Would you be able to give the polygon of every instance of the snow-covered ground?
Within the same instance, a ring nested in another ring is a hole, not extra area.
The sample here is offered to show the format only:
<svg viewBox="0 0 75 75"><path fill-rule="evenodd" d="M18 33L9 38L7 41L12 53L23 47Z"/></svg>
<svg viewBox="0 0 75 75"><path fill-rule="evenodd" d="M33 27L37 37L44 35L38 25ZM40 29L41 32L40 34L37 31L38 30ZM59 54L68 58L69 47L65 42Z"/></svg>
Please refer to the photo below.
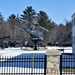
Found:
<svg viewBox="0 0 75 75"><path fill-rule="evenodd" d="M43 74L41 74L41 73L44 73L44 69L35 69L33 68L33 71L32 71L32 68L21 68L21 67L0 67L0 73L9 73L9 74L12 73L12 75L15 73L16 74L17 73L21 74L21 73L29 73L30 74L30 73L36 73L37 75L40 75L38 74L40 72L41 75L43 75ZM3 75L3 74L2 74ZM22 75L23 75L23 74ZM28 74L27 74L28 75Z"/></svg>
<svg viewBox="0 0 75 75"><path fill-rule="evenodd" d="M14 48L9 48L1 49L0 52L0 56L15 56L25 53L46 53L45 49L44 51L40 51L36 50L37 51L32 50L32 48L27 47L25 48L24 46L21 50L21 47L16 48L12 47Z"/></svg>
<svg viewBox="0 0 75 75"><path fill-rule="evenodd" d="M46 48L47 50L52 49L64 49L64 47L52 46L46 46Z"/></svg>
<svg viewBox="0 0 75 75"><path fill-rule="evenodd" d="M72 53L72 47L64 47L52 46L46 46L46 50L56 49L57 50L61 50L59 51L63 50L64 53Z"/></svg>
<svg viewBox="0 0 75 75"><path fill-rule="evenodd" d="M22 47L22 50L21 47L16 48L12 47L13 48L8 47L10 48L1 49L0 52L0 56L15 56L19 55L23 53L46 53L46 50L56 49L57 50L63 50L64 53L72 53L72 47L64 47L52 46L46 46L46 48L42 50L41 51L42 48L39 49L41 50L33 50L32 48L28 47Z"/></svg>
<svg viewBox="0 0 75 75"><path fill-rule="evenodd" d="M64 53L72 53L72 47L64 47Z"/></svg>

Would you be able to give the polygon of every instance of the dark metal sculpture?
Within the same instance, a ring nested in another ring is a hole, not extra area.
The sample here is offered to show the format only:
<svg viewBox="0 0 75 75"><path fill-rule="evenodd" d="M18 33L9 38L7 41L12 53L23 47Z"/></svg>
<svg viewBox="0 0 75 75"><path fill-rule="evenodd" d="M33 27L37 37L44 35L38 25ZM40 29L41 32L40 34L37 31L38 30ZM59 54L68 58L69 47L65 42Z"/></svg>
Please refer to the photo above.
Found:
<svg viewBox="0 0 75 75"><path fill-rule="evenodd" d="M37 50L37 45L38 41L42 41L44 39L43 36L43 32L40 31L34 28L29 29L29 28L23 25L22 26L22 22L20 22L20 27L24 29L24 30L30 34L31 38L30 39L34 42L35 46L34 45L34 50ZM48 30L40 26L40 28L42 28L44 30L48 31ZM24 22L28 22L29 24L29 22L24 20Z"/></svg>

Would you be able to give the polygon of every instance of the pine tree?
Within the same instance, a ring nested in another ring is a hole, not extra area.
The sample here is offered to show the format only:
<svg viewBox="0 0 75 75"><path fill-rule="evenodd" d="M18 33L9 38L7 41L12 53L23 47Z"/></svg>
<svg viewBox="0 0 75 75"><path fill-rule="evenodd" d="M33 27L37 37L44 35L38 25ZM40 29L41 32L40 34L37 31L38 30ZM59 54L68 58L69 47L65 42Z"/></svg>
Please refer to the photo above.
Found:
<svg viewBox="0 0 75 75"><path fill-rule="evenodd" d="M28 21L28 26L30 29L31 26L29 25L31 25L33 21L36 16L36 13L34 9L32 9L32 6L27 6L27 7L23 12L23 14L21 14L21 19L26 21L27 23Z"/></svg>

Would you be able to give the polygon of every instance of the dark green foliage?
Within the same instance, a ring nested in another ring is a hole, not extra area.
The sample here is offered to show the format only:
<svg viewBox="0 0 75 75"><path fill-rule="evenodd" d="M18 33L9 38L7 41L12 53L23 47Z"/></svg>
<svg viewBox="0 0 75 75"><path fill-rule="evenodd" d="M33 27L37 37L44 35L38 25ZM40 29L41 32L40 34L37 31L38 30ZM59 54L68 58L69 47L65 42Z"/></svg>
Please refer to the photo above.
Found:
<svg viewBox="0 0 75 75"><path fill-rule="evenodd" d="M8 22L9 20L11 24L14 25L16 20L16 15L15 14L11 14L8 19Z"/></svg>
<svg viewBox="0 0 75 75"><path fill-rule="evenodd" d="M64 41L65 42L61 42L59 45L61 46L68 47L68 46L72 46L72 42L70 41Z"/></svg>
<svg viewBox="0 0 75 75"><path fill-rule="evenodd" d="M3 18L2 14L1 13L0 11L0 20L4 19Z"/></svg>
<svg viewBox="0 0 75 75"><path fill-rule="evenodd" d="M21 14L21 19L24 20L28 21L29 23L28 24L30 28L30 25L33 23L31 22L35 19L33 18L36 18L36 13L34 9L32 9L32 6L27 6L27 7L23 12L23 14ZM30 23L31 23L31 24L30 24Z"/></svg>
<svg viewBox="0 0 75 75"><path fill-rule="evenodd" d="M56 25L55 24L53 21L52 23L48 16L46 12L42 11L38 11L40 12L37 14L37 17L39 25L44 27L50 30L52 28Z"/></svg>
<svg viewBox="0 0 75 75"><path fill-rule="evenodd" d="M50 33L51 29L53 29L56 25L54 22L49 19L49 17L46 12L42 11L38 11L40 12L37 14L38 23L40 27L41 26L49 30L49 32L43 31L44 35L44 42L47 43L48 42L50 37Z"/></svg>

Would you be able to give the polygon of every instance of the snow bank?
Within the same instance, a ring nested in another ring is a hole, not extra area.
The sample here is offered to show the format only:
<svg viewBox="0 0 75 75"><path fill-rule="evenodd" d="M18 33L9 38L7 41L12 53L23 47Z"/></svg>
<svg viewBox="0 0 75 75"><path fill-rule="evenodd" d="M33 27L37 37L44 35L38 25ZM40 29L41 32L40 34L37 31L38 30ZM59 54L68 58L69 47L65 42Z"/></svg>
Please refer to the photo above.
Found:
<svg viewBox="0 0 75 75"><path fill-rule="evenodd" d="M50 49L64 49L64 47L52 46L48 46L45 48L49 50Z"/></svg>
<svg viewBox="0 0 75 75"><path fill-rule="evenodd" d="M20 47L16 48L6 48L3 50L4 49L0 50L0 56L15 56L20 55L24 53L46 53L45 49L44 51L36 51L38 50L34 51L31 51L30 48L24 49L25 48L21 49Z"/></svg>
<svg viewBox="0 0 75 75"><path fill-rule="evenodd" d="M63 50L64 53L72 53L72 47L64 47L52 46L47 46L46 49L49 50L54 49L59 50Z"/></svg>
<svg viewBox="0 0 75 75"><path fill-rule="evenodd" d="M72 47L64 47L64 53L72 53Z"/></svg>

